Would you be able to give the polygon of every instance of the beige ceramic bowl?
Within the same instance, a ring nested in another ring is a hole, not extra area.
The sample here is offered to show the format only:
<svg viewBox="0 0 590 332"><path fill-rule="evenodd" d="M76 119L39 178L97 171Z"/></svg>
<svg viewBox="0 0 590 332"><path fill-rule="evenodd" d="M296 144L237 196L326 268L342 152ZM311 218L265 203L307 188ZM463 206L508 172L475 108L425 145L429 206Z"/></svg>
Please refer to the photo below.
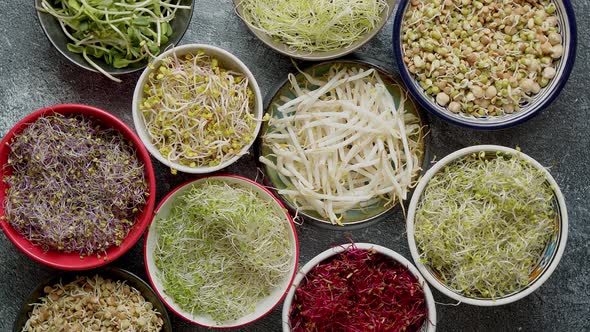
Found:
<svg viewBox="0 0 590 332"><path fill-rule="evenodd" d="M321 61L333 59L341 57L354 51L359 48L373 38L385 25L397 4L397 0L387 0L388 7L381 13L380 22L375 28L364 35L354 43L347 47L338 49L331 51L319 52L297 51L291 49L285 44L274 41L271 36L259 30L242 19L248 28L258 39L271 48L280 53L293 58L312 61ZM233 0L236 12L239 17L243 19L243 9L241 3L245 0Z"/></svg>

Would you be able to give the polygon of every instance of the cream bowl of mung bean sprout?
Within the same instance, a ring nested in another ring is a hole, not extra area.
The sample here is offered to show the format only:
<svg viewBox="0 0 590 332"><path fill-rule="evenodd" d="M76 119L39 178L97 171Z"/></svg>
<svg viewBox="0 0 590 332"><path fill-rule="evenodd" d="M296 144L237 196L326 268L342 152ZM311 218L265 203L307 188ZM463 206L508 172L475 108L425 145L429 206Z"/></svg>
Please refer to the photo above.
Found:
<svg viewBox="0 0 590 332"><path fill-rule="evenodd" d="M442 159L426 172L418 184L409 206L407 221L408 243L413 260L425 279L443 294L463 303L481 306L494 306L506 304L522 299L538 289L550 276L556 268L564 252L568 233L568 215L563 195L551 174L538 162L518 149L494 145L480 145L465 148L454 152Z"/></svg>
<svg viewBox="0 0 590 332"><path fill-rule="evenodd" d="M577 30L572 6L569 1L553 0L511 1L469 0L401 0L394 18L393 37L394 53L402 78L417 101L430 112L452 123L478 129L495 129L513 126L530 118L549 105L557 97L567 81L575 59Z"/></svg>
<svg viewBox="0 0 590 332"><path fill-rule="evenodd" d="M188 173L207 173L219 170L233 163L248 152L260 129L263 115L262 97L259 87L253 75L243 62L227 51L210 45L190 44L173 48L162 54L149 64L139 79L135 89L132 106L134 123L139 136L150 153L161 162L171 168L173 173L177 171Z"/></svg>

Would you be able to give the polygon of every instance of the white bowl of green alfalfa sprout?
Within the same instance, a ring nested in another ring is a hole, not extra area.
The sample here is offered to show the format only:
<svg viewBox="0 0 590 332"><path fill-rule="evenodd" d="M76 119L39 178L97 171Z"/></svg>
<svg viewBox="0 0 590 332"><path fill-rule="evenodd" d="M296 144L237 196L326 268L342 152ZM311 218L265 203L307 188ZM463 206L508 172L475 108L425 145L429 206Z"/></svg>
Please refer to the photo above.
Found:
<svg viewBox="0 0 590 332"><path fill-rule="evenodd" d="M407 231L410 250L417 267L428 282L445 295L464 303L481 306L495 306L510 303L526 297L542 285L556 268L563 254L568 235L568 219L564 197L552 175L539 162L518 150L496 145L480 145L465 148L452 153L438 162L426 173L417 186L409 207L407 222Z"/></svg>

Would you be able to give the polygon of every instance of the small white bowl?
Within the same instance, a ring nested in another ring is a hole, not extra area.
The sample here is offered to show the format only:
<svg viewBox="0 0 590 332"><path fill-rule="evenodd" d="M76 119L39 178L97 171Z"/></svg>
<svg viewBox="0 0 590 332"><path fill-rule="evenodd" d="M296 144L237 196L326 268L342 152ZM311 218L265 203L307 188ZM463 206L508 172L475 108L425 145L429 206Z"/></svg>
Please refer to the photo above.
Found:
<svg viewBox="0 0 590 332"><path fill-rule="evenodd" d="M416 277L424 292L428 314L427 318L420 332L435 332L436 328L436 309L434 300L432 294L428 285L416 267L408 260L396 252L383 246L367 243L355 243L356 248L366 250L373 249L381 254L391 258L405 267ZM285 299L282 312L282 320L283 332L291 332L289 317L289 313L294 297L295 291L305 276L316 266L330 257L339 254L348 248L353 244L348 244L339 246L326 250L315 257L303 266L297 274Z"/></svg>
<svg viewBox="0 0 590 332"><path fill-rule="evenodd" d="M214 172L224 168L235 162L242 156L246 154L258 135L261 127L261 121L257 121L251 140L232 158L216 166L208 167L190 167L173 162L164 157L152 143L152 140L147 130L141 114L140 107L143 96L143 88L150 74L153 70L148 65L140 77L135 87L132 104L133 121L138 135L150 153L152 155L161 162L171 168L187 173L198 174L202 174ZM214 46L203 44L188 44L173 48L163 53L153 60L151 64L157 68L161 60L175 53L178 56L189 54L195 54L200 50L218 60L221 67L242 73L248 78L250 87L254 93L254 104L253 111L255 118L261 119L263 115L263 103L260 88L254 76L245 64L235 56L227 51Z"/></svg>
<svg viewBox="0 0 590 332"><path fill-rule="evenodd" d="M529 156L512 148L495 145L479 145L464 148L447 155L426 172L418 184L410 202L407 220L407 234L410 251L416 265L426 280L438 290L449 297L463 303L480 306L498 306L514 302L527 296L540 287L550 276L557 266L563 254L566 244L568 232L568 219L566 207L563 195L551 174L538 162ZM414 221L418 203L430 179L442 169L451 163L468 155L483 152L498 152L517 155L535 168L543 172L555 195L559 219L559 228L554 237L549 242L537 267L533 273L534 277L526 287L506 296L495 299L489 299L466 297L450 289L433 274L429 267L422 264L415 240L415 234Z"/></svg>
<svg viewBox="0 0 590 332"><path fill-rule="evenodd" d="M167 307L177 315L190 322L204 327L221 329L242 327L263 317L269 313L282 301L294 279L297 269L299 253L299 245L297 235L293 221L283 204L266 189L261 185L249 179L234 175L219 175L215 176L206 176L186 183L176 188L165 197L157 208L150 226L145 237L144 250L144 262L148 278L154 290ZM241 186L252 190L273 204L277 212L284 215L284 221L289 224L291 249L293 256L290 263L290 273L283 278L280 287L276 288L266 297L257 304L254 312L236 320L219 323L214 320L208 315L198 315L188 312L175 303L174 299L166 294L159 276L161 272L156 266L154 258L154 250L157 242L158 234L155 226L157 218L167 217L176 200L192 188L208 180L221 181L230 184Z"/></svg>

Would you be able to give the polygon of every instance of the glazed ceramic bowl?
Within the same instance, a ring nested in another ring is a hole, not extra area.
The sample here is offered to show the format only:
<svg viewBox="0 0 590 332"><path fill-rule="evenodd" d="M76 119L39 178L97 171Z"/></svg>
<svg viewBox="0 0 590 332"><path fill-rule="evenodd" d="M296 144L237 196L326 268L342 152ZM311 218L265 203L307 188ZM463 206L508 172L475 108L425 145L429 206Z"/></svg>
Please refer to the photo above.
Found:
<svg viewBox="0 0 590 332"><path fill-rule="evenodd" d="M216 166L202 166L190 167L168 159L164 156L153 143L153 141L147 129L140 107L143 97L143 88L148 80L149 76L154 70L148 66L143 72L136 85L133 97L132 109L134 124L137 132L141 140L151 154L162 163L167 166L185 173L202 174L214 172L222 169L236 162L239 158L248 153L249 149L254 142L261 128L261 121L256 121L256 125L251 135L250 141L245 144L235 156ZM214 46L202 44L188 44L173 48L163 53L153 60L153 68L157 68L162 59L175 55L180 56L188 54L196 54L200 51L219 60L219 66L229 70L241 73L248 78L250 88L253 93L254 102L251 111L256 119L261 119L263 115L263 104L260 89L254 76L245 64L235 56L227 51Z"/></svg>
<svg viewBox="0 0 590 332"><path fill-rule="evenodd" d="M118 258L131 248L142 235L149 223L155 203L156 191L155 176L150 157L140 140L128 126L116 117L107 112L94 107L76 104L63 104L42 109L32 113L15 125L4 138L0 146L0 166L2 170L0 174L0 216L6 215L4 200L6 196L7 185L3 179L11 174L11 168L6 166L10 152L9 144L17 134L21 132L30 124L41 117L57 113L65 115L82 115L94 120L107 128L111 128L121 133L125 138L131 142L136 149L136 157L144 166L149 195L143 210L138 213L134 224L127 236L120 245L108 248L105 255L88 255L83 258L77 253L63 253L55 251L46 252L39 246L34 245L19 233L4 219L0 217L0 226L10 241L24 254L41 263L54 268L68 270L82 270L94 268L105 265Z"/></svg>
<svg viewBox="0 0 590 332"><path fill-rule="evenodd" d="M479 145L469 147L453 152L439 161L426 172L418 184L410 203L407 221L407 233L409 246L413 260L425 279L435 288L445 295L460 302L480 306L499 306L517 301L529 295L540 287L551 275L556 268L564 252L568 234L568 217L564 197L556 182L549 172L538 162L526 154L510 148L494 145ZM554 232L549 240L541 257L530 274L528 284L524 287L504 296L494 299L490 298L470 297L464 295L458 291L449 287L435 270L426 264L417 245L415 237L415 220L418 206L424 192L432 178L439 172L444 171L448 165L467 156L481 153L491 156L498 154L516 155L536 169L544 173L548 184L554 193L554 205L556 214Z"/></svg>
<svg viewBox="0 0 590 332"><path fill-rule="evenodd" d="M422 332L434 332L436 329L436 323L437 319L435 302L429 287L420 273L412 263L396 252L383 246L367 243L355 243L354 246L359 249L370 250L374 250L378 253L388 257L406 267L417 280L422 287L424 294L428 315L420 330ZM303 266L297 274L283 305L282 316L282 320L283 332L291 332L292 328L290 320L291 308L295 299L295 291L306 279L307 274L311 271L318 265L343 252L349 248L351 244L339 246L326 250L315 257Z"/></svg>
<svg viewBox="0 0 590 332"><path fill-rule="evenodd" d="M287 45L276 40L271 36L266 33L261 31L242 19L244 23L255 36L266 45L277 52L290 57L303 60L314 61L323 61L338 58L353 52L368 42L384 27L393 11L397 1L395 0L387 0L388 6L381 14L379 23L375 28L367 32L356 41L347 47L329 51L316 51L312 52L296 50L292 49ZM244 18L242 2L245 0L233 0L236 13L240 18Z"/></svg>
<svg viewBox="0 0 590 332"><path fill-rule="evenodd" d="M144 251L144 262L149 279L157 294L171 311L191 323L209 328L238 328L249 324L265 316L275 308L282 300L286 294L295 276L298 263L299 247L296 231L292 219L280 201L269 191L261 185L251 180L235 175L222 175L206 176L186 183L178 187L167 195L157 208L152 222L145 238ZM236 187L248 189L259 195L260 198L271 203L274 208L288 226L289 232L290 248L285 248L294 253L290 262L290 271L283 279L278 286L256 304L253 312L235 320L219 322L213 319L210 315L193 313L187 311L177 304L173 298L167 294L161 278L162 272L155 263L155 250L158 240L158 220L167 217L170 213L172 208L178 204L180 198L193 188L204 185L208 181L219 181Z"/></svg>
<svg viewBox="0 0 590 332"><path fill-rule="evenodd" d="M550 80L548 85L541 89L539 93L533 96L530 101L520 105L520 110L510 114L495 116L476 117L462 113L454 113L439 105L432 96L428 95L420 85L415 76L410 71L404 60L404 52L402 38L406 29L402 28L404 15L411 8L409 0L400 0L394 17L393 30L393 45L394 57L397 63L401 76L409 91L419 104L429 112L451 123L473 129L499 129L513 126L522 123L536 115L549 106L558 96L565 85L573 68L576 53L577 41L577 28L573 8L570 1L556 0L551 0L556 6L556 14L562 40L563 50L563 55L557 63L555 77Z"/></svg>

